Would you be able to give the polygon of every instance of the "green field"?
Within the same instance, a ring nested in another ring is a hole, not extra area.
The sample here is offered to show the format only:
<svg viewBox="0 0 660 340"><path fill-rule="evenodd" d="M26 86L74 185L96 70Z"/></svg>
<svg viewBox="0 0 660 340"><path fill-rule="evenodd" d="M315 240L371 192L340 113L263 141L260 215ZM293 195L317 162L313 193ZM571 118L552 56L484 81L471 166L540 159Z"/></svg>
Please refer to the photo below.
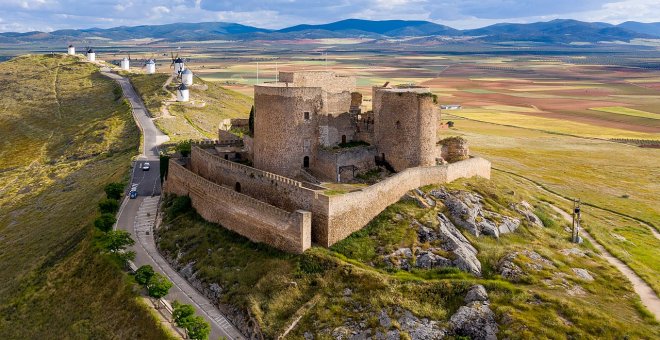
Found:
<svg viewBox="0 0 660 340"><path fill-rule="evenodd" d="M654 119L660 119L660 114L643 111L630 108L622 107L597 107L590 110L619 114L624 115Z"/></svg>
<svg viewBox="0 0 660 340"><path fill-rule="evenodd" d="M104 196L103 187L108 182L125 180L129 173L130 161L139 144L139 133L132 119L129 106L121 97L121 90L113 81L100 75L96 66L81 62L75 57L54 56L24 56L0 64L0 71L10 86L0 87L0 133L2 137L0 151L0 274L2 283L0 291L0 333L4 339L108 339L127 338L162 339L168 337L137 297L128 278L117 264L99 254L92 244L92 221L97 215L96 202Z"/></svg>

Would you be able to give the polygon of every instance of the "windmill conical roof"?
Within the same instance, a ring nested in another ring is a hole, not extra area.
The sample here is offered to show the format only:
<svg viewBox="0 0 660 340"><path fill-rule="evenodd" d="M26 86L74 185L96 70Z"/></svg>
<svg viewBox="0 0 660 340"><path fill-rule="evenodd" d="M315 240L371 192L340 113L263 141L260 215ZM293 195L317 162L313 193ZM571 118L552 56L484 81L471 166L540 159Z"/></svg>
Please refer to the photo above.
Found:
<svg viewBox="0 0 660 340"><path fill-rule="evenodd" d="M174 62L177 63L183 63L183 60L180 58L176 58Z"/></svg>
<svg viewBox="0 0 660 340"><path fill-rule="evenodd" d="M189 69L185 69L183 72L183 74L192 74L192 71Z"/></svg>
<svg viewBox="0 0 660 340"><path fill-rule="evenodd" d="M155 61L153 59L149 59L146 63L149 64L155 64Z"/></svg>
<svg viewBox="0 0 660 340"><path fill-rule="evenodd" d="M180 83L182 84L177 88L180 90L187 90L188 88L184 83Z"/></svg>
<svg viewBox="0 0 660 340"><path fill-rule="evenodd" d="M95 53L93 49L91 48L89 48L87 52L88 53Z"/></svg>

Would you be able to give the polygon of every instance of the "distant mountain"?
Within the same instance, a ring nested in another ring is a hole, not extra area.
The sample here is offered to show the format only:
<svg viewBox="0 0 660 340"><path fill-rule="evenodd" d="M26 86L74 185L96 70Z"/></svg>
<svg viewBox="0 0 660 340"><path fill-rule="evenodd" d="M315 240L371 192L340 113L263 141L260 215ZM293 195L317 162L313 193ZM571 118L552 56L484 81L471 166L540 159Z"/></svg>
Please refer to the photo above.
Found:
<svg viewBox="0 0 660 340"><path fill-rule="evenodd" d="M348 19L327 24L317 25L299 25L279 30L278 33L321 32L328 32L339 33L349 36L371 36L376 35L388 37L419 36L436 35L460 35L461 31L455 29L450 27L426 21L414 21L396 20L376 21L356 19Z"/></svg>
<svg viewBox="0 0 660 340"><path fill-rule="evenodd" d="M106 29L97 28L60 30L51 32L0 33L0 43L11 44L40 42L61 43L98 39L121 40L150 38L172 41L245 40L270 40L363 37L377 39L386 43L392 38L412 37L409 43L418 41L430 44L442 43L450 41L463 43L467 41L493 43L515 41L524 41L549 44L564 44L576 42L629 41L636 38L660 38L660 23L650 24L628 22L617 26L604 23L591 23L572 20L557 20L525 24L502 23L481 28L461 31L450 27L426 21L412 21L398 20L376 21L353 19L349 19L322 25L298 25L278 30L272 30L226 22L185 23L128 27L124 26Z"/></svg>
<svg viewBox="0 0 660 340"><path fill-rule="evenodd" d="M575 20L558 19L550 21L525 24L520 24L502 23L489 26L483 28L463 31L464 34L474 36L482 36L484 40L493 42L500 41L529 41L541 43L602 42L600 41L629 41L635 38L650 38L650 35L637 32L605 23L594 22L594 23L583 22Z"/></svg>
<svg viewBox="0 0 660 340"><path fill-rule="evenodd" d="M633 31L638 33L651 35L656 37L660 37L660 23L645 23L630 21L628 21L618 25L617 26L628 30Z"/></svg>

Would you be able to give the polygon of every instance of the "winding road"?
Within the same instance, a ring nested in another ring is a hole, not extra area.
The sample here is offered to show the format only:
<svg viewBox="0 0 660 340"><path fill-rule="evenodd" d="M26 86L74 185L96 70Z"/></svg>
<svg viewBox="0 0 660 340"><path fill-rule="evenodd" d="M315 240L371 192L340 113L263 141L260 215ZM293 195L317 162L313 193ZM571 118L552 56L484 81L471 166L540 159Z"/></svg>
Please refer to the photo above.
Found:
<svg viewBox="0 0 660 340"><path fill-rule="evenodd" d="M204 317L211 326L210 340L222 337L229 339L245 339L242 335L211 302L194 288L169 265L156 249L153 232L161 191L159 168L159 159L160 145L170 139L155 126L142 101L134 89L129 80L114 73L108 67L101 67L101 73L117 82L121 86L125 98L130 102L133 116L143 135L142 152L133 165L131 180L132 185L137 184L138 197L134 199L125 198L120 208L117 224L118 228L129 231L137 242L131 250L135 251L136 255L134 262L138 267L142 265L150 265L158 272L166 276L174 284L165 298L170 302L176 300L180 302L194 306L198 315ZM151 170L145 171L140 168L145 162L150 162Z"/></svg>

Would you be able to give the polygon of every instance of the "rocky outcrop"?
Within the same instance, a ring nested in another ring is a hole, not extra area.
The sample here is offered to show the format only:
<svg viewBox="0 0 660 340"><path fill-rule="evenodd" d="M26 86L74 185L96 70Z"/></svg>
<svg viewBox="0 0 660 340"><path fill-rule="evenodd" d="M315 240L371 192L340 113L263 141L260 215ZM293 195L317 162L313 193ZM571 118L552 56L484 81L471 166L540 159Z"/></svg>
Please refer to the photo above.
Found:
<svg viewBox="0 0 660 340"><path fill-rule="evenodd" d="M361 321L350 320L343 325L334 329L330 332L330 336L334 339L341 340L362 340L367 339L390 340L397 340L402 338L406 338L404 334L408 335L411 340L433 340L445 338L447 332L438 322L424 318L419 318L413 315L410 311L397 308L395 308L392 318L384 308L376 315L371 314L378 319L378 325L381 330L373 331L368 325L366 319ZM310 332L304 339L313 339L313 335Z"/></svg>
<svg viewBox="0 0 660 340"><path fill-rule="evenodd" d="M483 209L483 197L476 193L465 191L456 191L448 192L443 189L431 191L431 195L443 201L448 210L452 221L472 234L478 237L483 234L499 238L500 234L505 234L515 231L520 225L520 220L512 217L502 215L498 213Z"/></svg>
<svg viewBox="0 0 660 340"><path fill-rule="evenodd" d="M420 319L416 317L410 312L406 310L401 317L397 320L400 326L401 330L407 332L411 339L416 340L428 340L441 339L446 336L446 330L441 327L438 322L426 319Z"/></svg>
<svg viewBox="0 0 660 340"><path fill-rule="evenodd" d="M595 280L594 279L593 277L586 269L578 268L572 268L572 270L578 278L582 279L582 280L590 282Z"/></svg>
<svg viewBox="0 0 660 340"><path fill-rule="evenodd" d="M524 270L517 264L514 262L520 257L525 258L524 265L527 269L538 271L548 268L555 268L553 263L536 252L528 250L510 253L502 257L499 262L497 268L500 275L510 281L517 282L521 280L525 275Z"/></svg>
<svg viewBox="0 0 660 340"><path fill-rule="evenodd" d="M516 204L512 204L510 207L520 214L525 217L525 218L530 224L534 226L543 227L543 223L537 215L533 213L534 209L529 203L525 201L521 201L520 203Z"/></svg>
<svg viewBox="0 0 660 340"><path fill-rule="evenodd" d="M411 260L413 256L413 251L409 248L400 248L392 253L384 257L384 261L388 264L394 267L405 270L411 270Z"/></svg>
<svg viewBox="0 0 660 340"><path fill-rule="evenodd" d="M440 268L444 267L448 267L452 266L452 261L446 258L441 256L434 253L435 248L431 248L426 250L420 250L417 254L415 264L416 267L424 269Z"/></svg>
<svg viewBox="0 0 660 340"><path fill-rule="evenodd" d="M455 256L452 262L453 265L464 271L469 272L477 276L481 276L481 264L476 256L478 252L466 238L461 233L447 217L440 212L437 217L439 222L439 237L441 241L441 246L443 250L450 252Z"/></svg>
<svg viewBox="0 0 660 340"><path fill-rule="evenodd" d="M475 285L470 288L465 298L467 304L459 308L456 313L451 316L449 323L449 334L457 336L466 336L472 339L497 339L498 326L494 315L489 306L490 304L487 293L484 287L480 285Z"/></svg>

